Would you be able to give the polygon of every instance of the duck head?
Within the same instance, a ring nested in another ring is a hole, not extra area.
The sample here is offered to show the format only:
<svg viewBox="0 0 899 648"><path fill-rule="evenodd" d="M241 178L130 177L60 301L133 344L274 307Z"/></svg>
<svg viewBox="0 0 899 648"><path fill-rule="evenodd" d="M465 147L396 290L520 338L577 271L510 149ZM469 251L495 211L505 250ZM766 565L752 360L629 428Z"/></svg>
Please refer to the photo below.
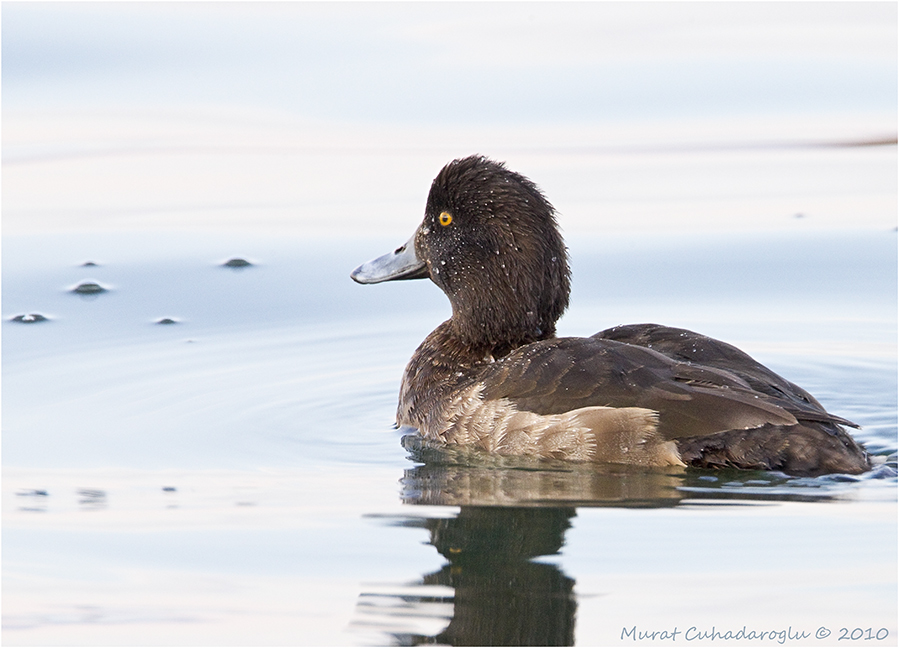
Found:
<svg viewBox="0 0 899 648"><path fill-rule="evenodd" d="M555 336L555 323L567 307L570 281L567 252L556 222L555 210L536 185L523 176L509 170L502 164L479 155L452 161L442 169L432 183L422 222L408 242L393 252L363 264L352 272L351 277L359 283L367 284L400 279L430 278L449 298L454 313L450 322L454 336L463 344L498 357L519 346Z"/></svg>

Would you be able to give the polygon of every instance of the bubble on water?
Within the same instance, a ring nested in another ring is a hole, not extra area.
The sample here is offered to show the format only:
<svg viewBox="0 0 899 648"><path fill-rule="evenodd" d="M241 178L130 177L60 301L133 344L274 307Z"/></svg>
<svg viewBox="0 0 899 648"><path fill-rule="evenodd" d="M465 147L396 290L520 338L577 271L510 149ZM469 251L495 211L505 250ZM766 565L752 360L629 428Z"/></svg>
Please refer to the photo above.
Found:
<svg viewBox="0 0 899 648"><path fill-rule="evenodd" d="M37 313L31 313L27 314L23 314L17 315L11 318L10 321L26 324L30 324L43 322L48 321L47 317L41 314Z"/></svg>
<svg viewBox="0 0 899 648"><path fill-rule="evenodd" d="M108 289L100 284L92 281L83 281L71 289L71 292L81 295L97 295L108 291Z"/></svg>
<svg viewBox="0 0 899 648"><path fill-rule="evenodd" d="M230 259L222 264L223 267L234 268L240 269L252 266L253 264L245 259L239 257L235 257Z"/></svg>

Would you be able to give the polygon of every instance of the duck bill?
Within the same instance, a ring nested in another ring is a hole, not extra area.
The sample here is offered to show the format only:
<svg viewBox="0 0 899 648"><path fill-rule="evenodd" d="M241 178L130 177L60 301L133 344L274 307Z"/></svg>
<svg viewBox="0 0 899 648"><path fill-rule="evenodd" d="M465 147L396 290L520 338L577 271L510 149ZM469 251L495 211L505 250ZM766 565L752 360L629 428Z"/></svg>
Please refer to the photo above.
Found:
<svg viewBox="0 0 899 648"><path fill-rule="evenodd" d="M426 264L417 257L414 243L417 231L405 244L393 252L389 253L360 265L351 274L351 278L359 284L373 284L387 281L428 278L430 274Z"/></svg>

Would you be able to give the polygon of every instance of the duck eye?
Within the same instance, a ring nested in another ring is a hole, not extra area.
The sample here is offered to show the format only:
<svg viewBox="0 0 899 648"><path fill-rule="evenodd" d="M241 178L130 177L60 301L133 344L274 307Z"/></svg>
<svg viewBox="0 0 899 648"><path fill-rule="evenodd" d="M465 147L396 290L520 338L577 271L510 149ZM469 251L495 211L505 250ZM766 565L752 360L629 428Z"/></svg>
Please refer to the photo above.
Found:
<svg viewBox="0 0 899 648"><path fill-rule="evenodd" d="M439 214L439 221L441 225L445 227L451 224L453 219L451 213L444 211Z"/></svg>

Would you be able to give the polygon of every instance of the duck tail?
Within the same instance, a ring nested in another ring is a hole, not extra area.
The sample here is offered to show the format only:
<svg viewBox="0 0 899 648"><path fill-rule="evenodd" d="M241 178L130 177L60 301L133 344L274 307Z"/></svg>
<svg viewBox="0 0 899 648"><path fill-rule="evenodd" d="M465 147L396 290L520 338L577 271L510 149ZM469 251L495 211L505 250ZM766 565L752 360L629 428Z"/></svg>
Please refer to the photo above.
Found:
<svg viewBox="0 0 899 648"><path fill-rule="evenodd" d="M726 431L710 435L677 439L677 447L683 461L689 466L705 468L722 468L727 467L744 469L775 470L794 476L817 476L830 473L859 474L871 469L871 460L864 448L839 426L832 422L802 421L798 424L788 426L767 424L751 429Z"/></svg>

